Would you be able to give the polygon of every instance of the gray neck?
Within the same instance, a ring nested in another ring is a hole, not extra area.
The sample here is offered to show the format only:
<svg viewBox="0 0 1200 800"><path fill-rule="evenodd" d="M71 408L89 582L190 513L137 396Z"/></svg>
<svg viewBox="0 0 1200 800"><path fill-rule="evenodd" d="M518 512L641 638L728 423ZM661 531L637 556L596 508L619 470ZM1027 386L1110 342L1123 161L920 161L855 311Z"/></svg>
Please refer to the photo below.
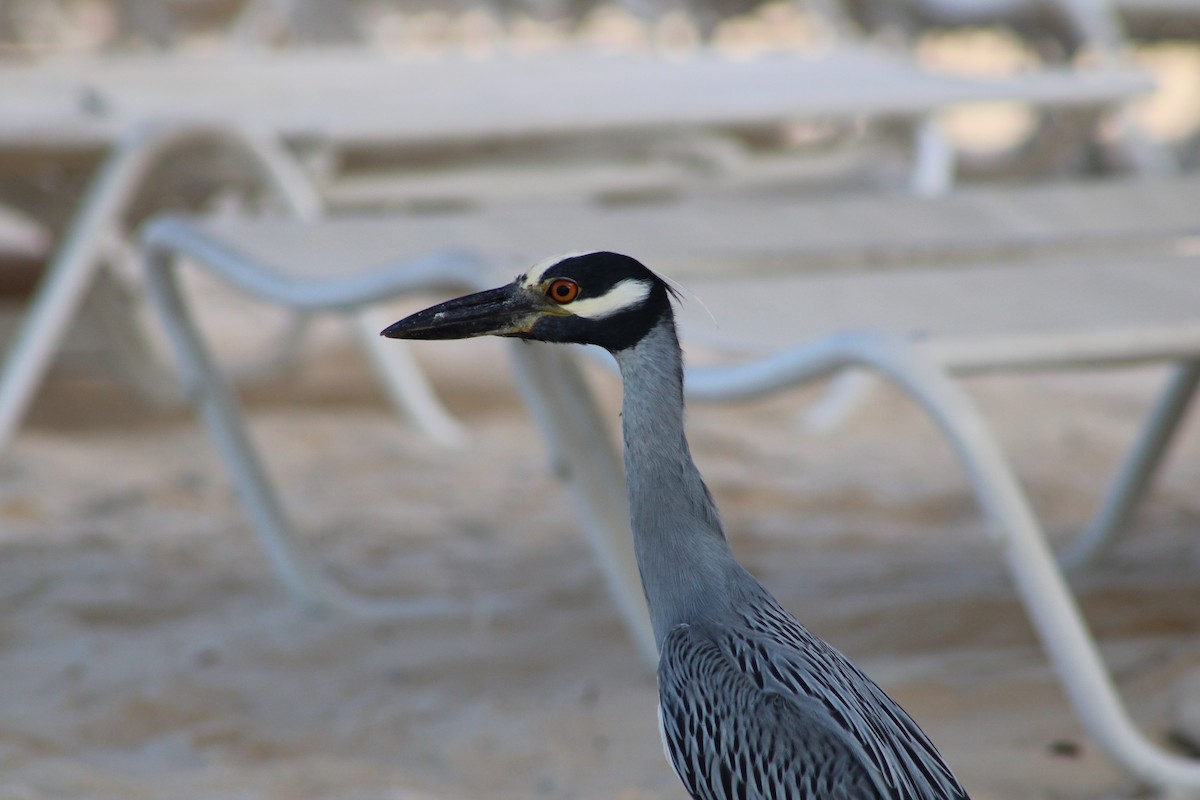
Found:
<svg viewBox="0 0 1200 800"><path fill-rule="evenodd" d="M632 347L614 354L623 375L624 397L622 415L629 503L636 555L658 645L675 625L718 615L727 602L730 585L741 571L729 550L715 506L694 463L685 437L681 357L672 317L668 314L648 335Z"/></svg>

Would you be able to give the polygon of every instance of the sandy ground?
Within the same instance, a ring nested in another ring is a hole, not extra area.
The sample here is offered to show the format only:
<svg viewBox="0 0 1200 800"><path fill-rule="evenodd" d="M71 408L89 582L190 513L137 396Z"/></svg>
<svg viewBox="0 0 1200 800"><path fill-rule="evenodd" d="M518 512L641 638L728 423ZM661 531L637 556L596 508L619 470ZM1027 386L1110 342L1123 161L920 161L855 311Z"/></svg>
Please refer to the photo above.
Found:
<svg viewBox="0 0 1200 800"><path fill-rule="evenodd" d="M325 798L411 800L466 798L681 798L682 793L663 759L654 720L655 684L625 634L539 441L514 393L498 342L431 343L420 352L451 408L470 426L474 442L461 452L438 449L393 416L359 357L337 331L328 330L309 348L299 373L251 392L250 412L292 512L331 572L361 592L441 609L385 622L306 615L276 585L205 436L187 413L147 414L110 383L59 378L43 393L29 425L0 464L0 800L43 798ZM689 418L693 449L720 503L738 555L799 617L854 658L919 719L978 800L1121 798L1134 796L1132 784L1107 763L1077 724L984 532L963 477L930 426L903 398L881 389L841 433L809 433L799 419L811 391L733 408L694 407ZM1200 667L1198 554L1200 437L1194 423L1183 437L1135 532L1105 564L1075 579L1085 609L1139 723L1158 741L1178 722L1185 683ZM997 426L1057 543L1082 523L1162 373L1149 370L1102 375L976 379L970 387ZM598 374L593 378L616 419L616 381Z"/></svg>
<svg viewBox="0 0 1200 800"><path fill-rule="evenodd" d="M420 353L448 404L473 432L471 447L453 452L432 445L392 414L359 356L337 330L323 328L295 375L259 386L248 399L255 430L305 538L334 575L362 593L408 602L418 612L392 622L310 615L292 603L274 580L207 438L186 412L149 414L112 382L60 376L42 393L29 424L0 460L0 800L270 800L661 799L684 797L662 754L654 719L654 679L631 645L514 388L497 342L436 343ZM951 453L905 399L882 389L835 435L813 434L800 419L813 391L732 408L694 407L689 418L693 448L723 511L736 553L800 618L862 665L922 723L977 800L1110 800L1140 796L1083 733L1031 629ZM1153 740L1163 741L1188 713L1200 718L1200 428L1191 421L1130 538L1106 561L1073 581L1136 720ZM1082 525L1163 374L1148 370L1099 375L976 379L969 386L997 428L1057 545ZM1156 131L1174 135L1196 122L1195 51L1187 51L1166 100L1143 111ZM270 326L217 290L207 304L228 358L242 355L242 333ZM618 398L612 377L595 375L615 424Z"/></svg>

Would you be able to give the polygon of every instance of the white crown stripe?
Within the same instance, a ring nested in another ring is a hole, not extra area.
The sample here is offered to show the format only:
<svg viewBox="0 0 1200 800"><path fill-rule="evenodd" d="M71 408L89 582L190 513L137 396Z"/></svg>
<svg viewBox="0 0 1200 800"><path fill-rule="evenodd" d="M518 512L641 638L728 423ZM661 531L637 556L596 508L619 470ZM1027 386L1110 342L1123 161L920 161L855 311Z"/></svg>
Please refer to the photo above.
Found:
<svg viewBox="0 0 1200 800"><path fill-rule="evenodd" d="M651 284L645 281L629 278L620 282L607 292L599 297L579 299L563 306L574 315L594 320L602 319L632 308L643 302L651 293Z"/></svg>
<svg viewBox="0 0 1200 800"><path fill-rule="evenodd" d="M599 251L574 251L563 254L546 258L540 261L528 270L522 282L525 287L534 287L542 281L547 271L561 262L570 259L591 254Z"/></svg>

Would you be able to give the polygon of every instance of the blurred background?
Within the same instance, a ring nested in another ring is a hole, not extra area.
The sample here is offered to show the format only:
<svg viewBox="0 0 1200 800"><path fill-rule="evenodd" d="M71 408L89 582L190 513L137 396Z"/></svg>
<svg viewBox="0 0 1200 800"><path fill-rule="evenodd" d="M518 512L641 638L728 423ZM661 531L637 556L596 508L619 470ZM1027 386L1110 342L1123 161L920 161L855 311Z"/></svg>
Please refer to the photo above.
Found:
<svg viewBox="0 0 1200 800"><path fill-rule="evenodd" d="M285 219L291 227L232 241L271 266L351 274L447 232L441 246L482 247L453 232L487 219L487 241L539 243L591 214L616 214L668 255L655 262L694 292L687 308L731 306L761 279L816 276L826 292L802 307L814 333L856 297L841 281L883 273L1078 269L1056 295L996 294L994 305L1071 320L1133 313L1179 327L1178 362L1197 364L1187 307L1196 293L1200 148L1200 3L1183 0L815 0L811 2L514 0L0 0L0 336L7 353L0 381L0 798L680 798L657 739L654 683L582 536L561 473L527 414L502 343L476 340L413 350L413 366L441 409L417 423L396 413L362 333L434 298L427 292L394 300L370 318L314 317L243 291L198 262L180 276L186 298L242 406L305 548L333 579L365 598L401 602L399 615L313 614L281 588L216 452L179 386L178 365L145 288L142 226L161 213L185 214L215 226ZM1106 757L1077 719L994 547L967 479L936 427L899 390L835 380L740 404L692 406L688 431L740 557L803 621L862 665L921 722L976 798L1142 798L1145 789ZM1137 725L1169 753L1194 758L1200 749L1199 435L1183 423L1130 535L1070 581ZM1167 376L1162 362L1078 373L986 374L963 379L1003 446L1053 547L1063 550L1086 523ZM741 110L742 84L682 84L678 99L639 90L638 78L703 64L751 66L786 88L791 64L812 82L794 107ZM709 257L638 222L730 198L750 222L726 237L747 246ZM936 333L940 310L971 318L979 292L937 279L908 295L883 286L845 324L886 320L900 298L915 297L905 335ZM215 123L246 133L294 179L291 194L266 191L253 159L204 127ZM747 353L727 316L689 354L718 361ZM582 369L606 420L616 423L621 391L609 371L588 361ZM1100 273L1157 285L1150 301L1096 284L1100 301L1078 299ZM544 254L512 247L496 257L506 276ZM323 243L321 223L367 219ZM1151 268L1166 259L1188 279L1164 283ZM775 232L794 223L791 253L774 250ZM727 298L717 279L747 280ZM776 209L800 211L771 228Z"/></svg>

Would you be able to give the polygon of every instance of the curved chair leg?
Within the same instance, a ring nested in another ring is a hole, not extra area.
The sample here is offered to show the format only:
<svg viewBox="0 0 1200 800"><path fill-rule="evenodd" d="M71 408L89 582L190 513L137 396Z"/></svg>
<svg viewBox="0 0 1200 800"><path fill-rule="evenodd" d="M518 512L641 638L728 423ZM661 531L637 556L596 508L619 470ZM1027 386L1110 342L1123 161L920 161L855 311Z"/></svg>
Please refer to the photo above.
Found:
<svg viewBox="0 0 1200 800"><path fill-rule="evenodd" d="M397 410L433 441L448 447L462 447L467 441L466 431L443 406L402 341L392 340L386 343L381 341L378 332L392 320L383 320L378 311L371 309L360 309L349 316L355 335L384 386L389 398ZM321 215L323 204L307 176L292 157L283 151L268 137L248 137L247 142L252 147L254 158L267 179L288 201L290 214L300 219L311 219Z"/></svg>
<svg viewBox="0 0 1200 800"><path fill-rule="evenodd" d="M1096 646L1028 502L997 441L966 393L937 365L906 342L872 334L852 333L830 337L755 363L689 373L689 394L724 401L765 394L853 365L875 369L917 401L938 425L962 462L989 524L990 533L1005 559L1020 596L1074 708L1087 731L1114 762L1131 775L1151 785L1200 793L1200 763L1165 752L1146 738L1130 720Z"/></svg>
<svg viewBox="0 0 1200 800"><path fill-rule="evenodd" d="M184 391L196 404L222 457L233 474L233 482L256 530L272 567L291 594L309 609L322 610L339 605L337 597L327 591L324 581L291 533L291 527L243 426L232 393L219 369L215 365L199 334L189 309L183 301L168 256L152 251L147 254L146 282L178 357Z"/></svg>
<svg viewBox="0 0 1200 800"><path fill-rule="evenodd" d="M622 462L573 354L560 347L513 341L511 349L523 398L571 489L586 536L638 651L652 668L657 663L658 653L643 595L634 553Z"/></svg>
<svg viewBox="0 0 1200 800"><path fill-rule="evenodd" d="M445 446L455 448L464 446L468 439L466 430L443 406L416 361L408 344L401 340L380 338L379 332L394 320L377 307L358 310L348 317L362 348L366 352L392 403L415 427L435 442Z"/></svg>
<svg viewBox="0 0 1200 800"><path fill-rule="evenodd" d="M908 347L905 352L888 354L878 366L924 406L954 445L971 479L1020 595L1080 719L1091 736L1117 765L1147 784L1196 792L1200 789L1200 761L1191 761L1164 751L1144 736L1132 722L1027 500L998 445L969 398L944 372L919 358L915 351Z"/></svg>
<svg viewBox="0 0 1200 800"><path fill-rule="evenodd" d="M925 197L936 197L945 195L953 184L956 162L954 147L948 138L940 129L935 119L927 117L917 122L913 130L914 144L914 161L909 181L911 190L916 194Z"/></svg>
<svg viewBox="0 0 1200 800"><path fill-rule="evenodd" d="M872 390L878 388L876 384L877 376L861 370L848 369L840 372L832 378L822 395L805 410L803 417L806 427L811 431L819 433L829 433L843 426L853 414L862 409Z"/></svg>
<svg viewBox="0 0 1200 800"><path fill-rule="evenodd" d="M1062 563L1069 569L1092 563L1106 552L1126 527L1129 519L1147 489L1165 454L1175 431L1184 417L1200 381L1200 361L1181 362L1174 367L1165 387L1148 415L1136 442L1122 463L1091 522L1061 555Z"/></svg>
<svg viewBox="0 0 1200 800"><path fill-rule="evenodd" d="M245 427L232 389L215 363L180 292L170 255L150 246L146 252L146 285L177 356L185 392L193 400L225 465L272 568L289 593L308 609L319 611L338 610L371 617L435 616L475 610L463 603L425 598L410 602L367 599L354 596L326 576L297 537Z"/></svg>

